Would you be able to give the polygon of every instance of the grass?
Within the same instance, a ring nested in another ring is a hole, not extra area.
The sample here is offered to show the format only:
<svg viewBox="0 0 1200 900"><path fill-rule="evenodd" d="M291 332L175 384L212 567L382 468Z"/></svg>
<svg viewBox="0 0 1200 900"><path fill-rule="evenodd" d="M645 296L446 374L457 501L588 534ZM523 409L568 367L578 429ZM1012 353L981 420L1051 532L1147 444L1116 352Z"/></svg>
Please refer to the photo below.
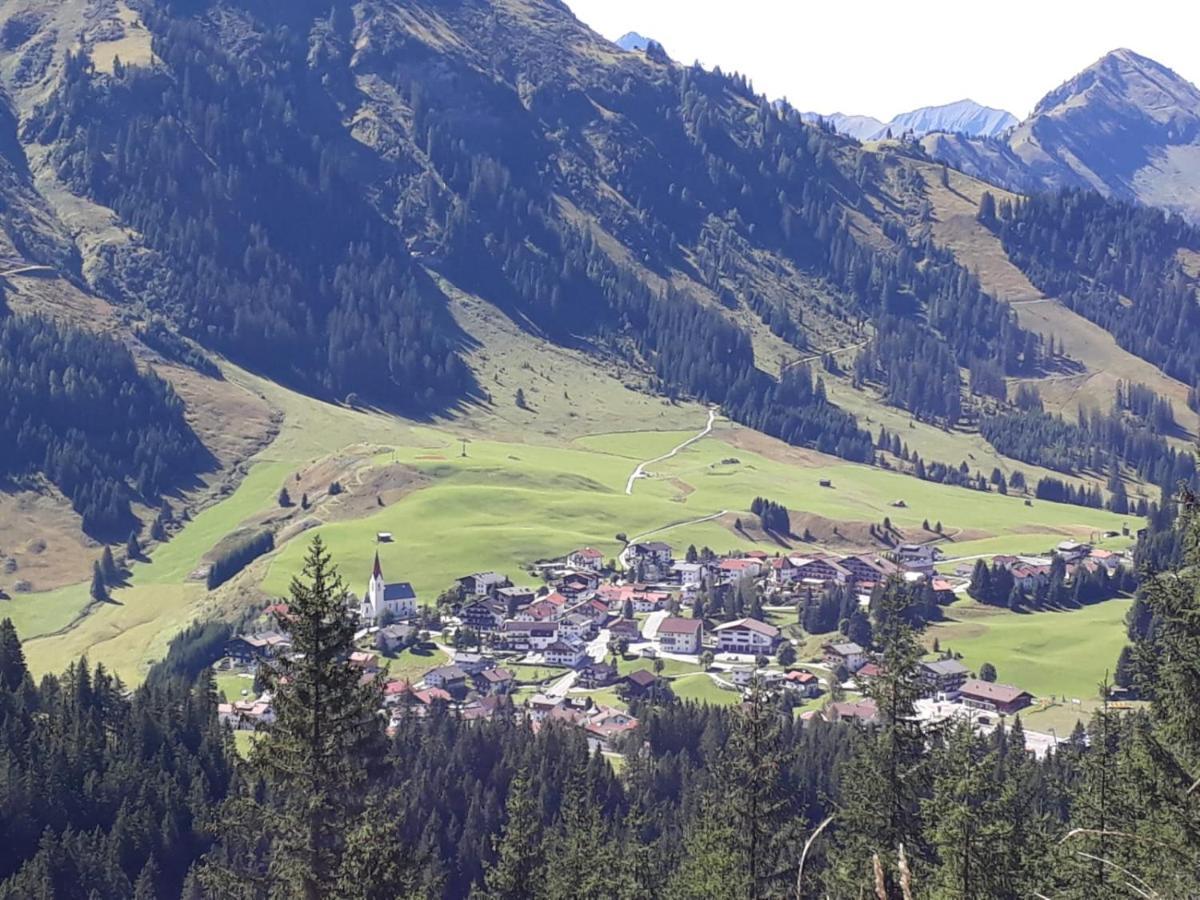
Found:
<svg viewBox="0 0 1200 900"><path fill-rule="evenodd" d="M947 611L952 620L931 625L924 634L927 644L937 639L942 649L962 653L964 664L975 672L984 661L996 666L999 682L1016 684L1040 698L1054 696L1085 700L1097 698L1097 686L1114 668L1120 651L1127 641L1123 621L1132 601L1116 599L1074 610L1018 614L966 600L956 602Z"/></svg>
<svg viewBox="0 0 1200 900"><path fill-rule="evenodd" d="M511 672L519 683L526 685L541 685L564 674L564 670L550 667L524 664L514 664L503 666Z"/></svg>
<svg viewBox="0 0 1200 900"><path fill-rule="evenodd" d="M262 736L260 733L247 730L235 730L234 737L235 748L239 756L243 759L248 759L251 748Z"/></svg>
<svg viewBox="0 0 1200 900"><path fill-rule="evenodd" d="M215 682L218 693L222 695L228 703L243 699L242 690L248 691L247 696L254 694L254 678L237 672L220 672L215 675Z"/></svg>
<svg viewBox="0 0 1200 900"><path fill-rule="evenodd" d="M381 664L386 666L389 678L395 678L416 683L429 670L450 663L450 657L443 651L437 648L418 648L414 646L407 648L392 658L381 657Z"/></svg>
<svg viewBox="0 0 1200 900"><path fill-rule="evenodd" d="M659 674L668 678L700 672L701 668L698 664L674 659L662 658L663 670ZM618 658L617 667L618 672L622 677L640 669L644 669L654 672L656 660L652 658L640 657Z"/></svg>
<svg viewBox="0 0 1200 900"><path fill-rule="evenodd" d="M671 689L681 701L691 701L721 706L738 704L741 700L740 692L719 687L707 674L698 673L674 679L671 683Z"/></svg>

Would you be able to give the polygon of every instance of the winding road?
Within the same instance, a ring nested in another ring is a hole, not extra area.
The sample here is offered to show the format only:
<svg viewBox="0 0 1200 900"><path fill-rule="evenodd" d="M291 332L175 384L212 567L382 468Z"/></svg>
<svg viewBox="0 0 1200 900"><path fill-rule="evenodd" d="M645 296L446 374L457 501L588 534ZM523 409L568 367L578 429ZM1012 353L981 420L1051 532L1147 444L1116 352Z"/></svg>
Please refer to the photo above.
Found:
<svg viewBox="0 0 1200 900"><path fill-rule="evenodd" d="M645 468L650 465L670 459L692 444L704 438L712 431L716 416L716 408L710 408L708 412L708 420L705 428L696 435L686 440L665 454L650 460L639 463L628 479L625 492L628 495L632 495L635 481L640 478L645 477Z"/></svg>

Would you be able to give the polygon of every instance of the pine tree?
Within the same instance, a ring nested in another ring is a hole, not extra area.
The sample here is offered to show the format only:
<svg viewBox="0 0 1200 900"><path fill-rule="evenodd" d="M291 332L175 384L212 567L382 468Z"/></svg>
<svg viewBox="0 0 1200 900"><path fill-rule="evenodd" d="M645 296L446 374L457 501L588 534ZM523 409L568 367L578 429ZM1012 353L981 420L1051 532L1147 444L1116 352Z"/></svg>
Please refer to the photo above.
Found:
<svg viewBox="0 0 1200 900"><path fill-rule="evenodd" d="M361 683L359 672L348 664L357 623L348 603L349 593L319 536L313 539L304 562L303 576L292 579L286 620L279 623L291 633L293 652L261 667L260 677L272 695L276 719L251 752L250 772L265 784L265 798L250 792L232 801L221 832L228 836L224 857L206 871L210 888L237 897L260 879L269 879L275 891L310 900L335 895L348 834L360 827L369 770L384 750L382 723L376 712L381 704L377 687ZM269 847L260 853L249 852L264 841Z"/></svg>
<svg viewBox="0 0 1200 900"><path fill-rule="evenodd" d="M853 895L874 889L874 858L879 858L887 898L900 897L898 858L902 846L912 871L921 874L930 856L923 827L920 800L927 795L929 773L924 731L915 715L915 704L922 692L918 665L924 653L904 615L909 602L902 582L893 577L873 601L874 641L878 645L881 674L869 681L863 692L876 706L877 722L870 732L864 735L840 776L843 794L836 824L833 880L842 894Z"/></svg>
<svg viewBox="0 0 1200 900"><path fill-rule="evenodd" d="M127 540L126 549L126 559L132 561L141 559L141 549L136 530L131 532Z"/></svg>
<svg viewBox="0 0 1200 900"><path fill-rule="evenodd" d="M120 581L121 574L116 565L114 557L110 546L105 545L100 562L101 571L105 580L106 584L115 584Z"/></svg>
<svg viewBox="0 0 1200 900"><path fill-rule="evenodd" d="M286 486L283 486L280 491L277 498L279 506L285 508L291 507L293 504Z"/></svg>
<svg viewBox="0 0 1200 900"><path fill-rule="evenodd" d="M97 602L107 602L109 599L108 591L101 564L98 560L93 564L93 572L90 590L90 595L93 600Z"/></svg>
<svg viewBox="0 0 1200 900"><path fill-rule="evenodd" d="M526 771L520 770L510 784L507 798L505 823L495 845L496 861L486 872L486 896L491 900L521 900L529 896L532 885L539 883L545 860L541 838L542 827L536 798Z"/></svg>

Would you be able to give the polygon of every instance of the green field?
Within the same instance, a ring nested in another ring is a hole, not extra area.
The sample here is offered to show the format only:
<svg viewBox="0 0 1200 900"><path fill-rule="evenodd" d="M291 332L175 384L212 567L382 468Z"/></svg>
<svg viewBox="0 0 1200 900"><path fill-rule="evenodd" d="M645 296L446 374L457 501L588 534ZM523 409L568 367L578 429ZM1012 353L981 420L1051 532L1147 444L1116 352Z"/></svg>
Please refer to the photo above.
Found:
<svg viewBox="0 0 1200 900"><path fill-rule="evenodd" d="M1074 610L1054 612L1016 613L963 600L946 609L951 620L929 626L925 635L927 644L937 638L943 651L950 650L963 654L963 663L974 671L985 661L996 666L999 682L1015 684L1039 697L1056 696L1084 700L1096 699L1098 683L1114 669L1119 652L1127 641L1123 621L1132 601L1116 599Z"/></svg>
<svg viewBox="0 0 1200 900"><path fill-rule="evenodd" d="M358 519L323 523L308 534L321 534L353 591L362 589L377 549L389 580L411 580L422 601L430 602L458 576L487 568L508 572L517 582L533 581L521 568L589 544L614 557L621 548L617 533L633 537L651 533L680 549L692 543L718 549L764 547L731 528L755 496L770 496L796 513L813 513L836 521L876 522L888 515L898 527L918 529L923 519L942 521L948 533L966 529L994 553L1120 528L1127 518L1080 507L1037 502L1030 509L1020 499L921 482L906 476L789 449L720 420L712 435L669 459L653 465L628 496L624 485L638 461L660 456L702 428L706 414L698 407L664 407L673 423L695 415L695 431L655 430L586 435L554 444L545 433L527 432L527 442L473 436L463 458L458 427L417 425L401 419L319 403L230 368L230 374L264 393L285 415L279 437L253 459L247 476L229 496L198 513L170 542L154 550L152 561L135 565L130 585L113 591L114 603L94 606L86 617L70 626L87 604L85 585L21 598L11 604L35 674L57 670L79 654L107 665L129 683L138 683L175 633L195 619L229 614L248 601L283 596L306 548L308 539L293 539L222 590L211 593L191 577L214 546L246 521L273 510L280 485L294 472L342 450L348 442L377 448L375 464L405 463L426 478L428 485ZM236 589L260 577L264 594ZM378 531L392 531L395 543L376 545ZM749 436L762 453L731 444ZM820 479L831 479L833 489L818 488ZM906 510L890 506L902 497Z"/></svg>
<svg viewBox="0 0 1200 900"><path fill-rule="evenodd" d="M426 672L434 668L448 664L451 658L440 649L434 648L429 649L409 647L393 658L381 657L380 664L386 668L389 677L404 680L413 683L419 681Z"/></svg>
<svg viewBox="0 0 1200 900"><path fill-rule="evenodd" d="M699 673L674 679L670 683L672 691L682 701L692 701L718 705L733 705L741 702L741 693L735 690L725 689L717 685L709 675Z"/></svg>

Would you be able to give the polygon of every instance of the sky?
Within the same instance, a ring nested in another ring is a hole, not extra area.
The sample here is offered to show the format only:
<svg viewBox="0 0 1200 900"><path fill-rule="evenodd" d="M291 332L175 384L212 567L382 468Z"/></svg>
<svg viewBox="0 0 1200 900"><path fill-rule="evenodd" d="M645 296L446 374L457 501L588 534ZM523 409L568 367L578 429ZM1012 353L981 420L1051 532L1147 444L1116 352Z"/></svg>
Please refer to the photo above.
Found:
<svg viewBox="0 0 1200 900"><path fill-rule="evenodd" d="M1186 0L1012 0L1002 3L973 0L923 0L918 4L893 0L587 0L565 0L579 18L611 40L632 30L661 42L674 60L746 73L758 91L774 98L785 97L800 111L872 115L884 122L903 111L965 99L1008 110L1023 119L1044 95L1111 50L1124 46L1166 65L1193 82L1200 82L1200 55L1196 51L1196 36L1200 29L1200 3Z"/></svg>

